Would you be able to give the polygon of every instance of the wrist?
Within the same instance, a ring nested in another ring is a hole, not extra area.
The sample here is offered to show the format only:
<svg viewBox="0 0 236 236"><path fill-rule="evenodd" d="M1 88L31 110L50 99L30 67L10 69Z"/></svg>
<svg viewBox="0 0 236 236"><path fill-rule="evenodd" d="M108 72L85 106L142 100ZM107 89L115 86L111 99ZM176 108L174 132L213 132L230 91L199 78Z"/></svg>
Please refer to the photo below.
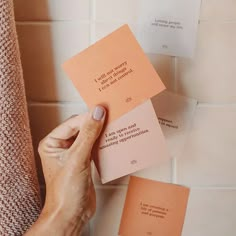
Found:
<svg viewBox="0 0 236 236"><path fill-rule="evenodd" d="M40 235L40 236L49 235L65 236L69 235L70 236L75 235L77 236L81 234L82 229L84 225L82 220L80 220L70 217L68 217L69 214L62 209L50 210L45 206L36 222L32 227L27 233L26 235L30 236L31 234L35 236Z"/></svg>
<svg viewBox="0 0 236 236"><path fill-rule="evenodd" d="M54 210L49 210L45 205L45 207L42 212L42 218L46 221L50 228L54 228L56 233L52 235L62 235L60 236L69 235L80 235L81 232L83 227L83 222L81 219L74 216L66 209L59 208Z"/></svg>

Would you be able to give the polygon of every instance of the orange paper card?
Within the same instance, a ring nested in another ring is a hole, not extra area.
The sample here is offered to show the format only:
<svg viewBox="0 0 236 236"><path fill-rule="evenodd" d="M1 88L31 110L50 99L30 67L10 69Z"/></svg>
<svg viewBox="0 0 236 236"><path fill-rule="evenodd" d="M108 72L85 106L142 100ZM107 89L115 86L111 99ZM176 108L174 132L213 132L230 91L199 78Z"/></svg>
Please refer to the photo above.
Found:
<svg viewBox="0 0 236 236"><path fill-rule="evenodd" d="M152 103L149 98L149 100L143 103L107 126L101 135L93 150L93 158L101 179L101 183L106 183L121 177L127 175L154 165L160 165L170 157L166 147L166 143L154 109Z"/></svg>
<svg viewBox="0 0 236 236"><path fill-rule="evenodd" d="M158 75L141 48L128 26L129 25L125 25L64 63L63 67L70 78L89 107L99 104L105 106L109 111L108 122L113 121L134 108L143 102L164 90L165 88Z"/></svg>
<svg viewBox="0 0 236 236"><path fill-rule="evenodd" d="M189 189L181 186L159 182L131 176L130 180L125 203L119 231L119 236L181 236L187 205L189 193Z"/></svg>

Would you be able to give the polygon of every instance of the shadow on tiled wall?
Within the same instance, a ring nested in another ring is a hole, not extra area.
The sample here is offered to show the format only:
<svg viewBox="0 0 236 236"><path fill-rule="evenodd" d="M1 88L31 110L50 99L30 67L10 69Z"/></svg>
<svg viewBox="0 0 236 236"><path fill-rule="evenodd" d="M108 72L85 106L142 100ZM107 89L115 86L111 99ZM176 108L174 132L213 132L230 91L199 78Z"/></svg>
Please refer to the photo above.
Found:
<svg viewBox="0 0 236 236"><path fill-rule="evenodd" d="M36 89L39 93L44 93L44 91L50 91L53 97L57 97L56 79L56 75L54 69L54 65L53 46L52 48L53 41L51 35L51 28L47 27L43 24L41 25L42 29L37 31L37 23L31 22L17 21L17 29L22 62L25 85L27 93L27 98L28 102L40 102L40 100L35 100L34 94ZM55 112L50 116L51 124L48 118L49 117L44 115L47 113L46 109L40 109L38 113L29 107L29 113L31 129L34 147L36 163L38 173L38 177L41 185L45 184L43 175L42 171L42 167L39 155L37 149L39 141L52 129L54 128L54 124L59 122L58 112ZM42 0L40 5L42 11L47 12L48 2L47 0ZM44 116L47 120L43 123L39 124L38 120L42 121ZM31 6L30 11L34 12L39 10ZM41 134L35 132L38 128L38 126L43 126L40 128ZM16 1L15 7L26 7L26 4L19 6ZM22 15L21 17L24 18L24 11L20 11ZM50 123L45 127L42 125L46 123ZM41 195L44 196L44 190ZM42 77L47 77L46 80ZM45 84L44 81L49 81Z"/></svg>

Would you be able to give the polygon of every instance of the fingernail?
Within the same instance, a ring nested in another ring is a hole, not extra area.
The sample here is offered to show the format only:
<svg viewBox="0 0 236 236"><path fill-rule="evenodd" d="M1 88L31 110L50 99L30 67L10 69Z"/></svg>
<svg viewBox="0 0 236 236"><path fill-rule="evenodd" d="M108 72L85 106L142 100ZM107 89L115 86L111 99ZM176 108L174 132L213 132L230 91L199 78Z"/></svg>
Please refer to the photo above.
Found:
<svg viewBox="0 0 236 236"><path fill-rule="evenodd" d="M102 120L103 117L105 113L104 108L100 106L99 106L95 107L95 108L93 112L93 119L98 121Z"/></svg>

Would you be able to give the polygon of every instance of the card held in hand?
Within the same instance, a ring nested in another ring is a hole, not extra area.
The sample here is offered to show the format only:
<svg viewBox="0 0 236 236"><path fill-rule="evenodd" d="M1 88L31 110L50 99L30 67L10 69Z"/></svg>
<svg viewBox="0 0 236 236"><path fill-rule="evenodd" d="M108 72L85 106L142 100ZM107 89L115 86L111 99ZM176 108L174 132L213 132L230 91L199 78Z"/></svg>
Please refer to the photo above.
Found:
<svg viewBox="0 0 236 236"><path fill-rule="evenodd" d="M127 24L112 33L67 61L63 64L63 68L71 80L86 103L90 108L98 104L102 105L108 109L108 123L120 117L133 109L145 101L164 90L165 87L157 73L135 38Z"/></svg>

